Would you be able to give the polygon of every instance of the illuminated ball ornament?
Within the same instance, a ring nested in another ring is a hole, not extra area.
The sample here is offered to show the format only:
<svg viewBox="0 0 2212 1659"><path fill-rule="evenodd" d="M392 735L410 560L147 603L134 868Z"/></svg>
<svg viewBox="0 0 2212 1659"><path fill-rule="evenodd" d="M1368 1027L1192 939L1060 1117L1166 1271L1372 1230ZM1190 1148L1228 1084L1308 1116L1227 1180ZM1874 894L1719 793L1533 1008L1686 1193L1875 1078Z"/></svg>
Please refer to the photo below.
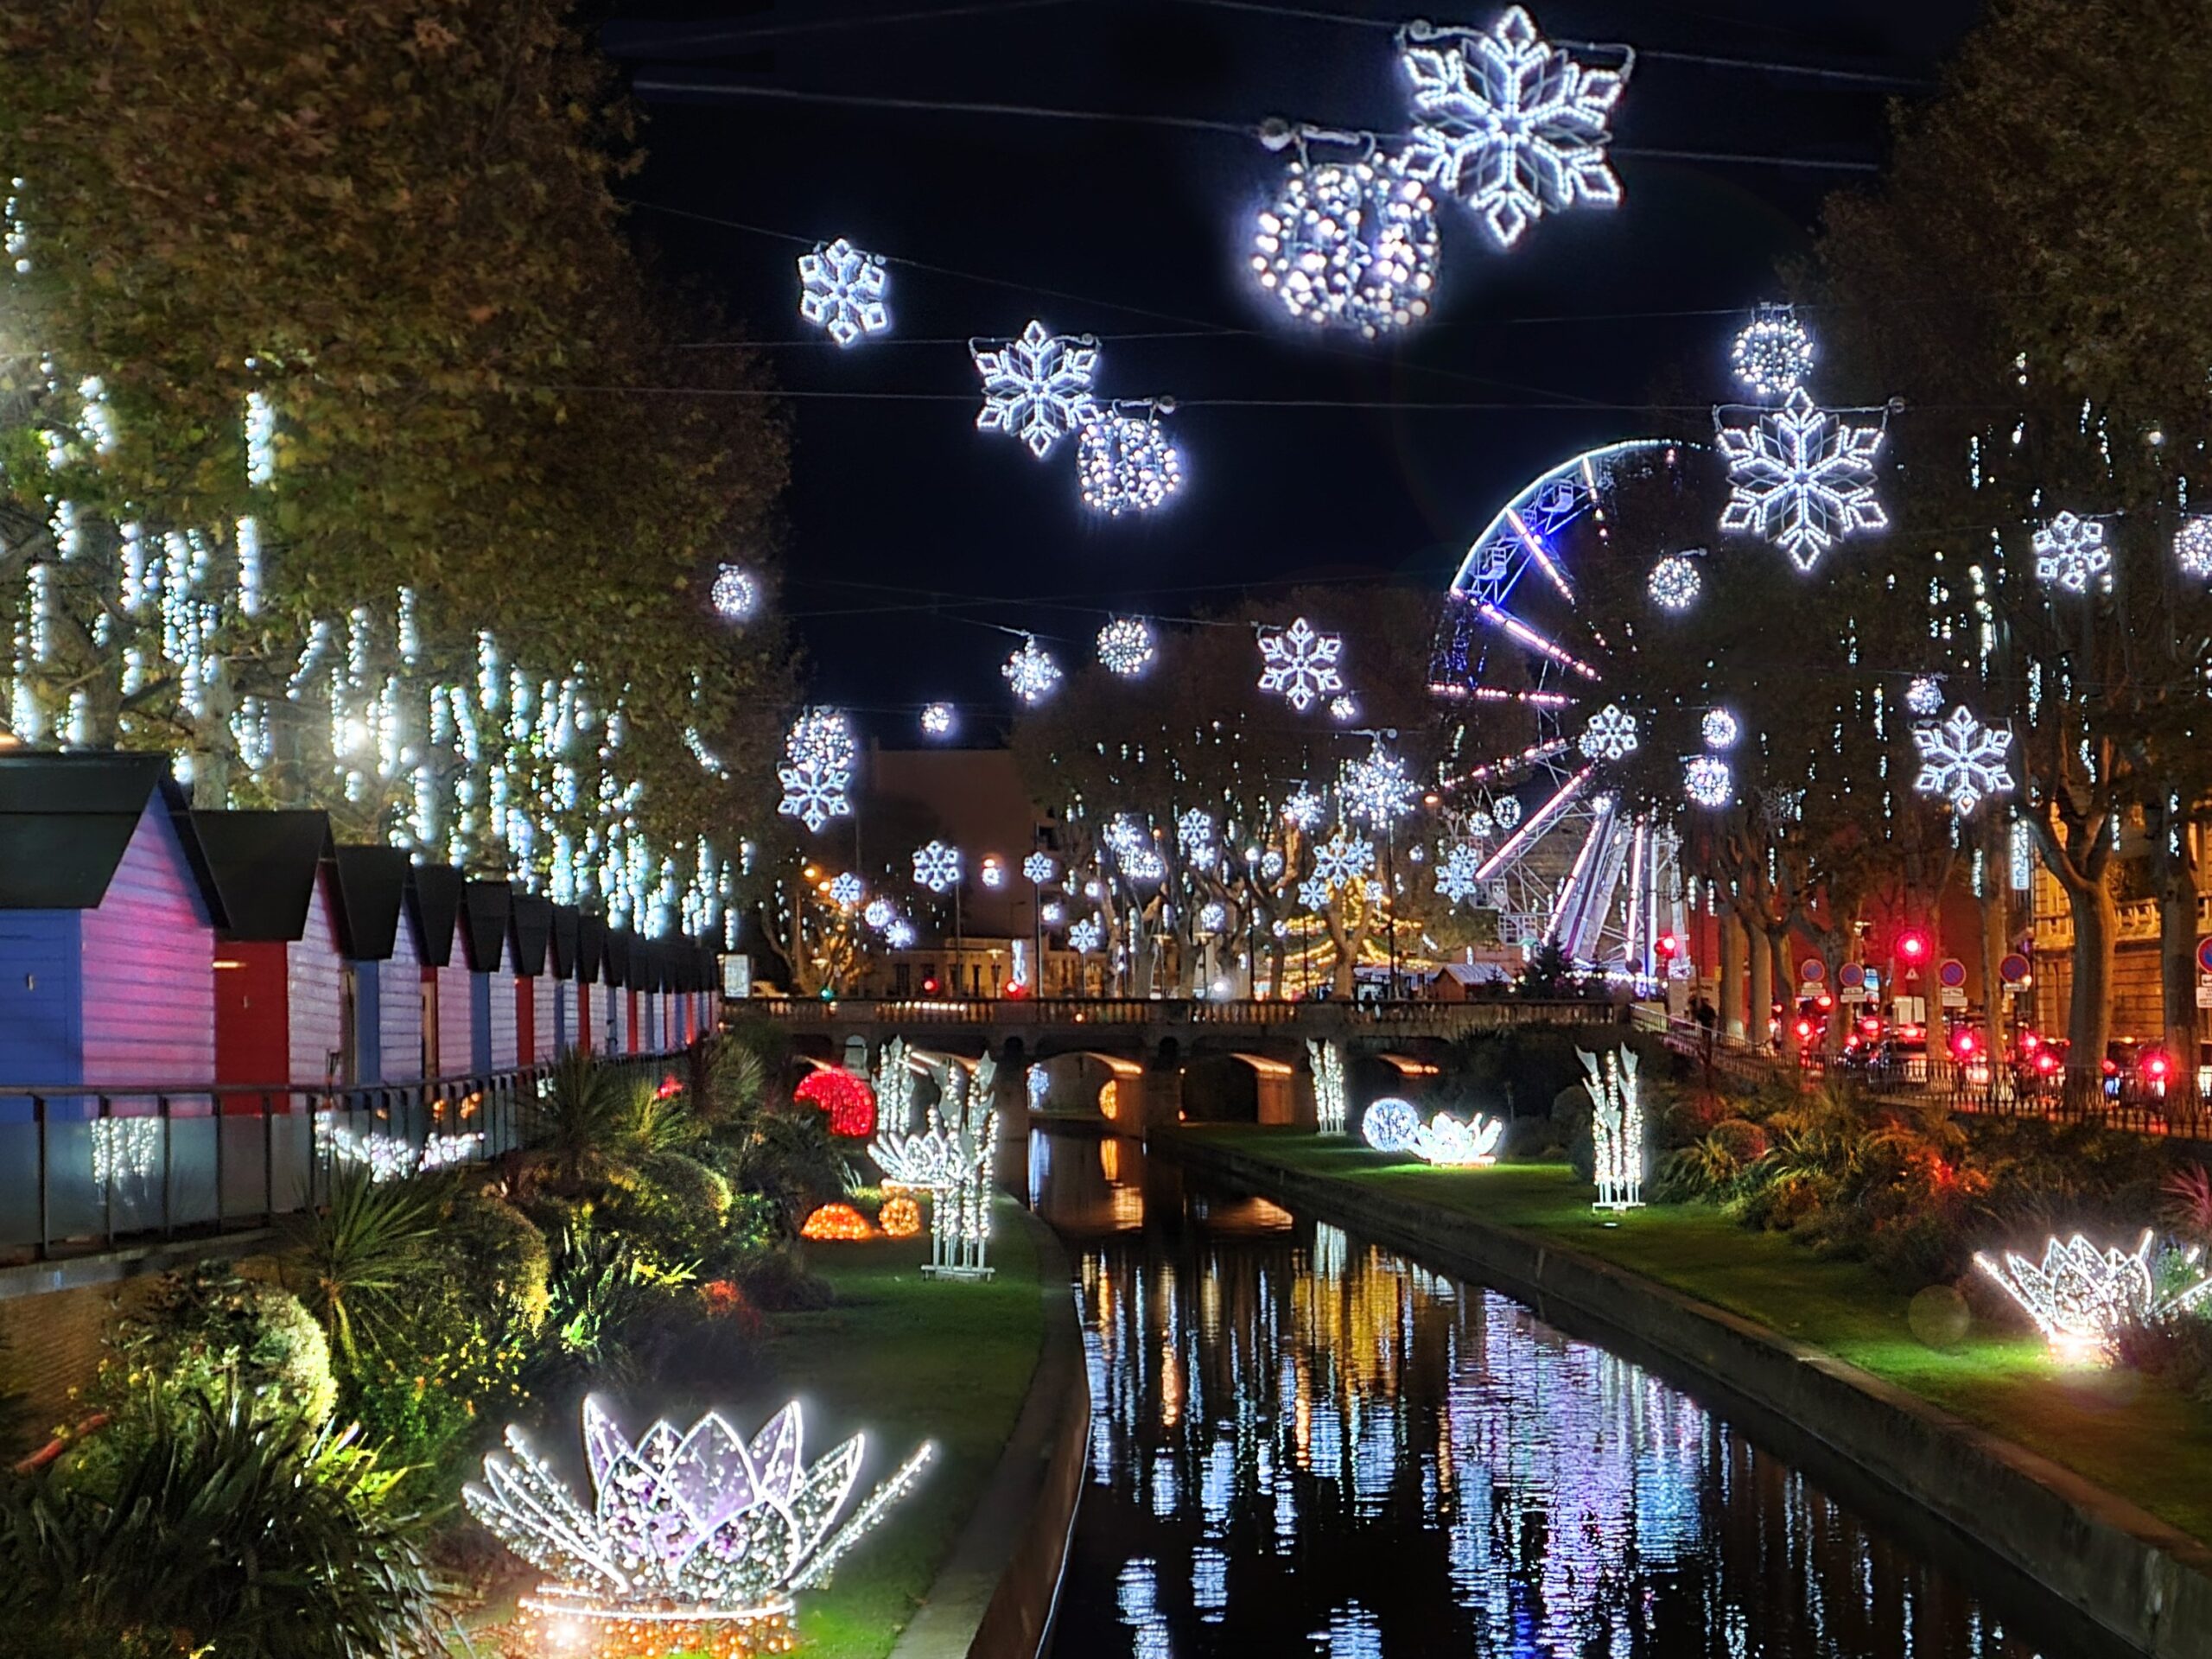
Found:
<svg viewBox="0 0 2212 1659"><path fill-rule="evenodd" d="M2212 515L2198 514L2185 518L2176 535L2174 549L2178 565L2183 574L2198 580L2212 580Z"/></svg>
<svg viewBox="0 0 2212 1659"><path fill-rule="evenodd" d="M880 1209L877 1218L878 1225L886 1236L901 1239L918 1236L923 1228L922 1211L915 1199L901 1193L886 1199Z"/></svg>
<svg viewBox="0 0 2212 1659"><path fill-rule="evenodd" d="M1726 762L1712 755L1698 755L1688 761L1684 769L1684 792L1692 804L1708 809L1720 809L1729 804L1734 794L1732 771Z"/></svg>
<svg viewBox="0 0 2212 1659"><path fill-rule="evenodd" d="M927 704L920 714L920 728L925 735L933 738L943 738L951 735L957 723L954 708L949 703L939 702Z"/></svg>
<svg viewBox="0 0 2212 1659"><path fill-rule="evenodd" d="M1772 401L1786 397L1803 385L1815 365L1815 351L1812 337L1789 305L1760 306L1751 322L1737 336L1730 354L1735 379L1759 401Z"/></svg>
<svg viewBox="0 0 2212 1659"><path fill-rule="evenodd" d="M1259 283L1297 321L1319 327L1352 329L1370 339L1408 327L1427 315L1434 292L1440 245L1432 203L1420 181L1408 176L1397 158L1380 151L1363 159L1312 161L1300 137L1299 156L1288 162L1278 195L1257 217L1250 264Z"/></svg>
<svg viewBox="0 0 2212 1659"><path fill-rule="evenodd" d="M1135 618L1116 618L1103 626L1096 639L1098 661L1111 672L1122 678L1133 678L1143 673L1155 658L1155 641L1152 630L1144 620Z"/></svg>
<svg viewBox="0 0 2212 1659"><path fill-rule="evenodd" d="M887 898L879 897L868 902L863 911L863 918L870 927L880 932L888 929L897 918L896 906Z"/></svg>
<svg viewBox="0 0 2212 1659"><path fill-rule="evenodd" d="M1111 517L1156 510L1179 491L1182 483L1181 452L1169 441L1160 417L1173 410L1172 399L1149 404L1122 404L1097 410L1078 430L1077 474L1084 505Z"/></svg>
<svg viewBox="0 0 2212 1659"><path fill-rule="evenodd" d="M710 601L717 614L733 621L748 620L758 608L759 594L756 582L744 568L727 563L719 567L710 589Z"/></svg>
<svg viewBox="0 0 2212 1659"><path fill-rule="evenodd" d="M801 282L800 313L804 321L823 330L841 347L848 347L867 335L881 334L891 327L887 302L888 278L883 258L853 247L844 238L817 245L812 252L800 256L797 264Z"/></svg>
<svg viewBox="0 0 2212 1659"><path fill-rule="evenodd" d="M793 1090L793 1100L817 1107L826 1114L830 1135L865 1139L874 1135L878 1109L874 1091L867 1081L837 1066L815 1071Z"/></svg>
<svg viewBox="0 0 2212 1659"><path fill-rule="evenodd" d="M1422 1126L1419 1113L1411 1103L1399 1097L1387 1096L1372 1103L1361 1119L1361 1135L1371 1148L1386 1153L1397 1153L1409 1149Z"/></svg>
<svg viewBox="0 0 2212 1659"><path fill-rule="evenodd" d="M1701 734L1706 747L1717 751L1725 751L1734 747L1739 738L1740 729L1735 716L1727 709L1717 709L1707 712L1701 721Z"/></svg>
<svg viewBox="0 0 2212 1659"><path fill-rule="evenodd" d="M1595 760L1617 761L1637 749L1639 740L1636 721L1616 703L1609 703L1591 720L1579 741L1582 753Z"/></svg>
<svg viewBox="0 0 2212 1659"><path fill-rule="evenodd" d="M1942 712L1944 698L1941 680L1937 677L1921 676L1915 677L1909 683L1904 697L1905 706L1912 715L1925 718L1933 716Z"/></svg>
<svg viewBox="0 0 2212 1659"><path fill-rule="evenodd" d="M971 355L982 384L984 404L976 420L979 430L1004 432L1020 440L1042 461L1062 438L1077 431L1097 410L1091 391L1100 353L1095 336L1051 336L1040 321L1033 320L1020 337L1012 340L970 341Z"/></svg>
<svg viewBox="0 0 2212 1659"><path fill-rule="evenodd" d="M1687 610L1695 602L1702 586L1701 575L1693 557L1686 554L1674 554L1662 559L1652 568L1648 584L1649 597L1662 610L1677 614Z"/></svg>
<svg viewBox="0 0 2212 1659"><path fill-rule="evenodd" d="M1053 658L1040 647L1033 636L1025 636L1023 645L1004 663L1001 671L1019 699L1026 704L1036 704L1049 696L1061 679L1061 671Z"/></svg>
<svg viewBox="0 0 2212 1659"><path fill-rule="evenodd" d="M819 1206L809 1215L800 1228L801 1238L819 1242L859 1242L874 1236L874 1229L863 1214L849 1205L842 1202Z"/></svg>
<svg viewBox="0 0 2212 1659"><path fill-rule="evenodd" d="M1489 810L1497 829L1510 832L1517 827L1522 817L1522 807L1517 797L1503 795L1492 802Z"/></svg>

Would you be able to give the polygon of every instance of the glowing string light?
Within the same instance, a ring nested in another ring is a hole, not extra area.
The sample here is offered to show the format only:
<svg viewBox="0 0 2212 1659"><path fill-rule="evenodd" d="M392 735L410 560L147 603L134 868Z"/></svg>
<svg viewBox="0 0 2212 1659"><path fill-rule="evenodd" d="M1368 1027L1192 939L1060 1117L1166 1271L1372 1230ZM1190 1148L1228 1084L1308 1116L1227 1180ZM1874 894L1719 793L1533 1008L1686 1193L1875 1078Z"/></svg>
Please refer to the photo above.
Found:
<svg viewBox="0 0 2212 1659"><path fill-rule="evenodd" d="M1376 1151L1394 1154L1408 1150L1422 1126L1420 1116L1411 1103L1399 1097L1385 1096L1370 1104L1361 1121L1361 1135Z"/></svg>
<svg viewBox="0 0 2212 1659"><path fill-rule="evenodd" d="M1633 1049L1609 1050L1602 1064L1595 1054L1578 1050L1578 1056L1589 1076L1586 1089L1592 1100L1597 1198L1593 1209L1617 1211L1642 1207L1644 1172L1644 1129L1637 1075L1637 1059Z"/></svg>

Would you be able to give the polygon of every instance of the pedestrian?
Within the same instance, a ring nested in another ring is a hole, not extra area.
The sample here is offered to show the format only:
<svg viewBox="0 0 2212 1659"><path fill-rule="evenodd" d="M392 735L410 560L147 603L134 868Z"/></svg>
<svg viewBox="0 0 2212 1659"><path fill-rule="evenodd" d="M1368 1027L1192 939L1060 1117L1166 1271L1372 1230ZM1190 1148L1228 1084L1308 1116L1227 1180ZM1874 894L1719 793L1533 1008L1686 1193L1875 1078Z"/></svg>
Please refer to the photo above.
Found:
<svg viewBox="0 0 2212 1659"><path fill-rule="evenodd" d="M1700 1030L1701 1058L1708 1087L1711 1080L1718 1014L1718 1008L1701 991L1694 1006L1694 1015Z"/></svg>

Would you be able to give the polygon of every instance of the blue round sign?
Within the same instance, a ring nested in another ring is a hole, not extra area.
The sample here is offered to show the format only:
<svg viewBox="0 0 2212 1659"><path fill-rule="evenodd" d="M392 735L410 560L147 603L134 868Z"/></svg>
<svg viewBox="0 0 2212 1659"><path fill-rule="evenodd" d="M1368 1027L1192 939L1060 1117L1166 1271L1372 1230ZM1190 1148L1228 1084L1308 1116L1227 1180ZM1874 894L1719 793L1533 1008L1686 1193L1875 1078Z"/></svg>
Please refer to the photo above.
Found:
<svg viewBox="0 0 2212 1659"><path fill-rule="evenodd" d="M2196 958L2201 970L2208 974L2212 974L2212 935L2200 939L2196 950Z"/></svg>

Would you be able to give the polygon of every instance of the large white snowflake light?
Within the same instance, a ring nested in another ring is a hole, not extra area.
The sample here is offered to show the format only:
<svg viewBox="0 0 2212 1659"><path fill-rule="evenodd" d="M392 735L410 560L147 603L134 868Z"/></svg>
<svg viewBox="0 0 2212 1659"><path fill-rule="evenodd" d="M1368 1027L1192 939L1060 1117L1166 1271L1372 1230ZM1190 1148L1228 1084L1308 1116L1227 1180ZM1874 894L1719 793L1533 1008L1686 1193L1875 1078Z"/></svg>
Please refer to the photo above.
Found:
<svg viewBox="0 0 2212 1659"><path fill-rule="evenodd" d="M1199 808L1192 808L1182 814L1176 822L1179 846L1185 855L1195 861L1204 862L1210 859L1213 846L1215 825L1211 816Z"/></svg>
<svg viewBox="0 0 2212 1659"><path fill-rule="evenodd" d="M2071 1363L2104 1363L2114 1357L2118 1334L2126 1326L2151 1323L2195 1305L2212 1294L2212 1277L2196 1270L2196 1252L2189 1253L2190 1281L2160 1294L2152 1268L2152 1233L2146 1229L2132 1253L2113 1246L2101 1250L2078 1232L2067 1241L2049 1237L2041 1263L2008 1251L2000 1263L1978 1251L1975 1263L2018 1302L2045 1336L2056 1357Z"/></svg>
<svg viewBox="0 0 2212 1659"><path fill-rule="evenodd" d="M1338 789L1346 816L1382 829L1412 810L1420 791L1406 775L1403 760L1383 750L1378 740L1366 758L1346 764L1341 774Z"/></svg>
<svg viewBox="0 0 2212 1659"><path fill-rule="evenodd" d="M1411 24L1400 36L1401 60L1412 84L1414 124L1402 161L1406 173L1463 198L1479 216L1498 248L1510 248L1544 213L1562 211L1580 202L1607 207L1619 204L1622 189L1606 159L1610 118L1629 73L1580 65L1540 37L1527 11L1514 5L1487 34L1461 33L1462 46L1433 45L1439 33L1424 24Z"/></svg>
<svg viewBox="0 0 2212 1659"><path fill-rule="evenodd" d="M1310 831L1320 823L1325 810L1324 796L1312 791L1302 788L1293 792L1284 802L1281 811L1285 821L1300 830Z"/></svg>
<svg viewBox="0 0 2212 1659"><path fill-rule="evenodd" d="M2184 575L2200 580L2212 579L2212 515L2193 514L2183 519L2175 537L2174 550L2179 567Z"/></svg>
<svg viewBox="0 0 2212 1659"><path fill-rule="evenodd" d="M2101 520L2082 518L2069 512L2061 512L2056 518L2034 533L2032 540L2037 580L2046 587L2056 587L2073 594L2085 594L2093 580L2104 575L2110 568L2113 555L2107 543L2106 527Z"/></svg>
<svg viewBox="0 0 2212 1659"><path fill-rule="evenodd" d="M847 793L852 774L845 768L807 761L779 766L778 775L782 789L778 814L798 818L810 832L818 833L830 819L852 816L852 806Z"/></svg>
<svg viewBox="0 0 2212 1659"><path fill-rule="evenodd" d="M1024 859L1021 868L1023 874L1034 884L1042 885L1051 882L1057 875L1057 863L1052 856L1041 851L1035 851Z"/></svg>
<svg viewBox="0 0 2212 1659"><path fill-rule="evenodd" d="M1002 431L1020 439L1040 461L1064 437L1077 431L1094 414L1096 406L1090 394L1100 354L1095 336L1050 336L1041 321L1033 320L1018 340L970 342L971 354L982 384L985 402L976 423L982 431Z"/></svg>
<svg viewBox="0 0 2212 1659"><path fill-rule="evenodd" d="M1294 709L1302 713L1319 697L1342 691L1344 685L1337 665L1343 648L1342 635L1319 633L1302 615L1287 628L1261 630L1257 639L1264 668L1258 685L1261 691L1281 693Z"/></svg>
<svg viewBox="0 0 2212 1659"><path fill-rule="evenodd" d="M1079 427L1077 470L1084 505L1113 517L1158 509L1182 486L1182 465L1179 449L1170 441L1161 420L1162 407L1151 404L1121 404L1110 409L1097 408Z"/></svg>
<svg viewBox="0 0 2212 1659"><path fill-rule="evenodd" d="M1116 676L1128 679L1141 675L1152 662L1155 653L1155 640L1150 626L1139 618L1116 618L1109 620L1096 636L1096 652L1100 663Z"/></svg>
<svg viewBox="0 0 2212 1659"><path fill-rule="evenodd" d="M1072 924L1068 930L1068 942L1070 948L1082 954L1094 953L1100 949L1103 940L1103 928L1096 918L1084 918Z"/></svg>
<svg viewBox="0 0 2212 1659"><path fill-rule="evenodd" d="M828 892L832 902L842 908L849 911L858 906L865 896L865 884L859 875L852 872L841 873L830 882Z"/></svg>
<svg viewBox="0 0 2212 1659"><path fill-rule="evenodd" d="M758 607L759 588L752 575L741 566L729 563L720 565L710 588L710 602L718 614L730 620L743 620L751 617Z"/></svg>
<svg viewBox="0 0 2212 1659"><path fill-rule="evenodd" d="M1961 817L1969 817L1985 797L2009 794L2015 785L2007 764L2014 734L2010 728L1985 728L1963 705L1955 707L1946 721L1915 726L1911 734L1923 766L1913 786L1916 792L1946 798Z"/></svg>
<svg viewBox="0 0 2212 1659"><path fill-rule="evenodd" d="M1637 748L1639 741L1637 721L1617 703L1609 703L1589 721L1579 741L1582 753L1592 760L1617 761Z"/></svg>
<svg viewBox="0 0 2212 1659"><path fill-rule="evenodd" d="M1718 443L1728 463L1732 493L1719 525L1726 531L1751 531L1783 547L1801 570L1809 572L1824 552L1853 531L1881 530L1889 521L1872 492L1873 462L1885 436L1881 427L1853 427L1817 407L1801 386L1779 409L1761 412L1748 428L1718 427Z"/></svg>
<svg viewBox="0 0 2212 1659"><path fill-rule="evenodd" d="M1047 697L1061 678L1061 671L1053 658L1039 645L1033 636L1025 636L1024 644L1004 663L1001 671L1020 700L1032 705Z"/></svg>
<svg viewBox="0 0 2212 1659"><path fill-rule="evenodd" d="M887 273L881 257L855 248L842 237L832 243L818 244L812 252L800 256L798 264L802 286L800 313L804 321L824 330L839 346L846 348L866 335L886 332L891 324L887 304Z"/></svg>
<svg viewBox="0 0 2212 1659"><path fill-rule="evenodd" d="M1687 798L1694 804L1709 809L1725 808L1733 798L1732 773L1727 764L1714 755L1696 755L1685 765L1684 788Z"/></svg>
<svg viewBox="0 0 2212 1659"><path fill-rule="evenodd" d="M1354 328L1370 340L1425 317L1434 289L1440 243L1431 202L1420 181L1408 175L1399 158L1379 153L1367 159L1311 161L1302 154L1287 164L1278 198L1258 213L1251 264L1258 280L1294 319L1318 326Z"/></svg>
<svg viewBox="0 0 2212 1659"><path fill-rule="evenodd" d="M1683 553L1665 556L1655 565L1649 578L1648 591L1654 603L1665 612L1680 613L1688 609L1695 601L1701 588L1701 575L1692 556Z"/></svg>
<svg viewBox="0 0 2212 1659"><path fill-rule="evenodd" d="M1788 396L1803 385L1815 364L1815 352L1812 337L1789 305L1760 306L1751 323L1736 338L1732 351L1732 365L1736 379L1757 399L1766 402Z"/></svg>
<svg viewBox="0 0 2212 1659"><path fill-rule="evenodd" d="M1314 850L1314 877L1333 889L1347 886L1354 880L1370 874L1374 867L1374 847L1367 839L1339 830L1329 841L1318 844Z"/></svg>
<svg viewBox="0 0 2212 1659"><path fill-rule="evenodd" d="M632 1445L595 1397L585 1400L582 1430L592 1497L580 1501L516 1427L484 1461L484 1481L463 1488L467 1509L510 1549L549 1576L521 1605L537 1644L581 1656L705 1650L719 1656L781 1651L789 1646L795 1592L825 1580L833 1566L912 1485L935 1450L926 1442L838 1526L865 1457L865 1438L857 1434L810 1466L804 1459L801 1406L790 1403L748 1442L712 1412L685 1433L660 1421Z"/></svg>
<svg viewBox="0 0 2212 1659"><path fill-rule="evenodd" d="M1468 842L1457 842L1440 857L1434 878L1436 891L1457 906L1479 892L1483 885L1478 875L1483 861L1479 849Z"/></svg>
<svg viewBox="0 0 2212 1659"><path fill-rule="evenodd" d="M959 849L933 839L912 855L913 878L916 883L936 893L941 893L957 885L961 877L962 861Z"/></svg>

